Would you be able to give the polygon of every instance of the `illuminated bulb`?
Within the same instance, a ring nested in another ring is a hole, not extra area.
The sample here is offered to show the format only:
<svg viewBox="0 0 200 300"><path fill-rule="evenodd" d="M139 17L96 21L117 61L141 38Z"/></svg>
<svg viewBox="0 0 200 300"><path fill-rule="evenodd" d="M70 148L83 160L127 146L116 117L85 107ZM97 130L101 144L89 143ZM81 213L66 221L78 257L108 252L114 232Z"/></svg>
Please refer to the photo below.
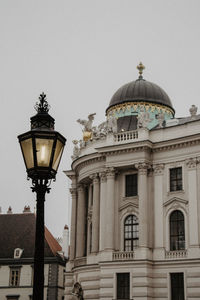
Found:
<svg viewBox="0 0 200 300"><path fill-rule="evenodd" d="M42 145L41 152L41 159L43 163L45 160L45 154L46 150L44 149L47 147L43 146Z"/></svg>

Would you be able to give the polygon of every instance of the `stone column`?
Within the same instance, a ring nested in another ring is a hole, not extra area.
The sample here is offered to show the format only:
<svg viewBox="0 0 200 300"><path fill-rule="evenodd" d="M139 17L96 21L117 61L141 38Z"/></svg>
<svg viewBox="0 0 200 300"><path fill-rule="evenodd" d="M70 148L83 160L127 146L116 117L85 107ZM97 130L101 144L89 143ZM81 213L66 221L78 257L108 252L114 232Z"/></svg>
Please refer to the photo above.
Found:
<svg viewBox="0 0 200 300"><path fill-rule="evenodd" d="M163 248L164 246L163 227L163 176L164 164L159 164L154 166L154 248Z"/></svg>
<svg viewBox="0 0 200 300"><path fill-rule="evenodd" d="M140 163L135 165L135 166L138 170L138 186L139 206L139 246L142 247L147 248L148 246L148 191L147 172L149 165L146 163Z"/></svg>
<svg viewBox="0 0 200 300"><path fill-rule="evenodd" d="M106 215L106 225L105 223L106 229L106 240L105 249L114 249L114 210L115 190L115 173L114 168L109 168L107 171L107 192L106 207L106 211L104 212Z"/></svg>
<svg viewBox="0 0 200 300"><path fill-rule="evenodd" d="M70 260L73 260L75 258L76 244L76 224L77 218L76 214L77 208L77 189L75 188L71 188L70 190L72 197L72 202L71 219L71 224L70 241Z"/></svg>
<svg viewBox="0 0 200 300"><path fill-rule="evenodd" d="M88 197L89 201L88 206L88 215L87 236L87 255L89 255L91 251L90 252L91 246L90 248L91 239L91 235L90 237L91 233L90 227L92 220L92 196L93 198L92 191L92 184L90 184L89 189L89 193Z"/></svg>
<svg viewBox="0 0 200 300"><path fill-rule="evenodd" d="M100 197L100 193L99 178L97 173L91 177L93 181L93 201L92 220L92 252L97 253L99 249L99 210L100 206L99 203Z"/></svg>
<svg viewBox="0 0 200 300"><path fill-rule="evenodd" d="M188 169L188 190L189 210L189 245L193 247L197 247L198 243L198 208L197 187L197 171L196 167L197 163L196 158L191 158L186 161L186 165ZM185 222L186 224L186 219Z"/></svg>
<svg viewBox="0 0 200 300"><path fill-rule="evenodd" d="M106 234L105 230L106 218L106 211L107 193L107 181L106 172L103 172L99 174L101 182L100 180L100 231L99 236L100 234L99 245L99 249L100 251L104 250L105 246L105 240Z"/></svg>
<svg viewBox="0 0 200 300"><path fill-rule="evenodd" d="M76 244L76 257L82 257L84 256L85 238L85 190L83 185L79 185L78 188L78 195L77 214L77 225Z"/></svg>

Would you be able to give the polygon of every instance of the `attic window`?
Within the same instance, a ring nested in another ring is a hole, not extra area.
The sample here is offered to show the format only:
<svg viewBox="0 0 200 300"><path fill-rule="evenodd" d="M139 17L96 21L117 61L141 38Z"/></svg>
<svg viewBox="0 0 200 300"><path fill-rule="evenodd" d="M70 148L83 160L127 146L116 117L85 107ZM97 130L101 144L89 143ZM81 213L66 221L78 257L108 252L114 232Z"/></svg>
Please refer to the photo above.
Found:
<svg viewBox="0 0 200 300"><path fill-rule="evenodd" d="M14 257L15 259L19 259L21 256L23 252L23 249L17 248L14 250Z"/></svg>

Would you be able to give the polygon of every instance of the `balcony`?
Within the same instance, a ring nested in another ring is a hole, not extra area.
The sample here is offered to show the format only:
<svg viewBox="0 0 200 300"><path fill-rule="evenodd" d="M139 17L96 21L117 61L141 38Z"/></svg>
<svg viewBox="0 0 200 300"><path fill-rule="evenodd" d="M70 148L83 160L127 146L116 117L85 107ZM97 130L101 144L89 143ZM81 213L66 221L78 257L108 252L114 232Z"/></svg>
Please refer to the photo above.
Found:
<svg viewBox="0 0 200 300"><path fill-rule="evenodd" d="M132 131L122 132L114 134L114 141L117 142L125 141L129 141L133 140L138 139L138 131L136 130Z"/></svg>
<svg viewBox="0 0 200 300"><path fill-rule="evenodd" d="M115 251L117 252L113 252L113 261L127 261L134 260L134 251L130 251L128 252L124 251L120 252L121 251Z"/></svg>

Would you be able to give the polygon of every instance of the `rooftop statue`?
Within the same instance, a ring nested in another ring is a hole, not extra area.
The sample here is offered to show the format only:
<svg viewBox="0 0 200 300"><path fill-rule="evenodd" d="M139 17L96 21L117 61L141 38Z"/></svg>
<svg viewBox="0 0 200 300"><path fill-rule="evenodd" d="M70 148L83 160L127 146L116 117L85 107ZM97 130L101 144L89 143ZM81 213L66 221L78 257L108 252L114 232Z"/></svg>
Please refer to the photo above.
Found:
<svg viewBox="0 0 200 300"><path fill-rule="evenodd" d="M92 124L94 119L94 115L96 115L96 113L93 113L88 115L88 120L84 120L78 119L77 122L84 126L83 131L83 140L86 141L90 140L92 137Z"/></svg>

